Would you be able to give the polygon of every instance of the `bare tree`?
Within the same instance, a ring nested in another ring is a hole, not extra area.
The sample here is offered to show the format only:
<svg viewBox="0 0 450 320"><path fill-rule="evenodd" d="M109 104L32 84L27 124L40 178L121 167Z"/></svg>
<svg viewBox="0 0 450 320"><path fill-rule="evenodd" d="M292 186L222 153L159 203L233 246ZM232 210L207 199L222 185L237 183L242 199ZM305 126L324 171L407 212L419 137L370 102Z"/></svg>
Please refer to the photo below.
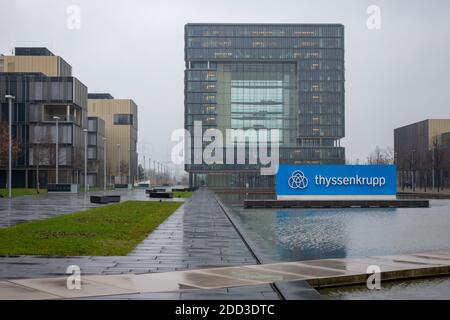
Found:
<svg viewBox="0 0 450 320"><path fill-rule="evenodd" d="M7 122L6 121L2 121L1 123L0 121L0 167L5 167L8 165L9 143L9 126ZM12 155L13 159L17 157L20 153L22 150L22 145L18 139L16 139L12 138Z"/></svg>
<svg viewBox="0 0 450 320"><path fill-rule="evenodd" d="M423 188L425 193L427 191L428 183L429 183L428 178L428 174L430 166L429 155L428 153L420 153L418 154L417 155L417 167L419 175L419 187Z"/></svg>
<svg viewBox="0 0 450 320"><path fill-rule="evenodd" d="M140 163L138 166L138 177L139 181L143 181L145 176L144 173L144 169L142 165Z"/></svg>
<svg viewBox="0 0 450 320"><path fill-rule="evenodd" d="M77 147L75 148L74 149L74 153L72 158L73 164L73 166L72 167L77 169L77 174L79 180L80 174L81 169L83 173L82 175L84 180L84 156L85 158L84 151L84 147ZM80 181L77 181L78 184L81 185Z"/></svg>
<svg viewBox="0 0 450 320"><path fill-rule="evenodd" d="M392 147L387 147L383 149L378 146L377 145L375 149L367 158L367 163L370 164L393 164L394 162L394 153Z"/></svg>
<svg viewBox="0 0 450 320"><path fill-rule="evenodd" d="M186 174L184 174L181 179L181 184L184 185L189 185L189 176Z"/></svg>
<svg viewBox="0 0 450 320"><path fill-rule="evenodd" d="M385 162L388 164L394 164L395 160L395 155L394 150L391 146L387 146L383 151L384 157Z"/></svg>
<svg viewBox="0 0 450 320"><path fill-rule="evenodd" d="M120 163L119 169L120 181L122 184L123 182L123 178L122 180L123 175L127 176L128 175L129 167L128 163L126 161L122 160Z"/></svg>
<svg viewBox="0 0 450 320"><path fill-rule="evenodd" d="M444 158L443 150L441 147L441 145L437 136L436 135L433 139L432 146L433 144L433 149L431 150L432 154L432 159L433 179L437 178L437 191L439 192L442 186L441 185L441 171ZM436 175L437 172L437 177Z"/></svg>
<svg viewBox="0 0 450 320"><path fill-rule="evenodd" d="M33 141L32 150L32 158L33 164L36 168L36 187L37 193L39 193L40 185L39 176L40 178L40 169L41 165L49 167L56 164L56 147L52 140L52 135L49 128L51 127L37 125L37 126L34 132L35 137Z"/></svg>

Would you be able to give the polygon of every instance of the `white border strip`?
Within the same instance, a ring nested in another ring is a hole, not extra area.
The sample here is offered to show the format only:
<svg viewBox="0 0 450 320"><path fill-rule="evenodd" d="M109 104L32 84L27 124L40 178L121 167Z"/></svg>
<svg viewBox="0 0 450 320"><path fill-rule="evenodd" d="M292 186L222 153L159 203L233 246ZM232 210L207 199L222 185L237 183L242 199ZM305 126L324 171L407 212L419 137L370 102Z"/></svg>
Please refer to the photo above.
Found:
<svg viewBox="0 0 450 320"><path fill-rule="evenodd" d="M396 195L277 195L277 200L397 200Z"/></svg>

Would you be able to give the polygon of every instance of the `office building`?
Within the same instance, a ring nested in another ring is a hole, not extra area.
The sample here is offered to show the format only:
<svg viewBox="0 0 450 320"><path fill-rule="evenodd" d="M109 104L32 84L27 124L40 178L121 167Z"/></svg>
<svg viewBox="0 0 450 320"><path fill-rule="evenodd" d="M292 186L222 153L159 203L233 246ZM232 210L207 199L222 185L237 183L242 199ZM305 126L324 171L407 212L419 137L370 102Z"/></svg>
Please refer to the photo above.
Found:
<svg viewBox="0 0 450 320"><path fill-rule="evenodd" d="M195 155L194 130L195 122L201 122L203 131L212 128L220 130L225 138L227 129L259 130L279 129L279 162L291 164L334 164L345 163L345 150L339 142L345 136L344 99L344 26L339 24L186 24L185 29L185 127L191 135L190 154ZM260 175L260 165L250 164L247 153L245 164L196 163L189 158L184 168L189 174L190 184L196 186L206 185L216 190L232 190L255 189L273 191L275 180L274 175Z"/></svg>
<svg viewBox="0 0 450 320"><path fill-rule="evenodd" d="M35 187L39 181L40 187L45 187L49 183L56 183L56 141L58 136L58 183L81 183L84 164L84 138L82 129L87 126L87 87L76 78L71 75L71 67L60 57L55 56L46 48L16 48L16 56L0 56L0 123L7 125L9 116L8 111L8 102L4 95L13 95L13 119L12 132L13 138L21 148L13 158L12 187ZM0 185L5 186L7 175L7 161L1 161L0 167ZM58 121L58 132L56 132L56 125Z"/></svg>
<svg viewBox="0 0 450 320"><path fill-rule="evenodd" d="M398 173L398 183L401 188L449 188L450 156L450 119L428 119L394 129L394 152Z"/></svg>
<svg viewBox="0 0 450 320"><path fill-rule="evenodd" d="M106 148L107 170L107 180L112 184L128 184L135 182L137 175L137 132L138 128L137 113L137 106L133 100L129 99L114 99L109 93L88 93L88 109L89 117L97 117L104 120L105 134L106 140L105 144Z"/></svg>

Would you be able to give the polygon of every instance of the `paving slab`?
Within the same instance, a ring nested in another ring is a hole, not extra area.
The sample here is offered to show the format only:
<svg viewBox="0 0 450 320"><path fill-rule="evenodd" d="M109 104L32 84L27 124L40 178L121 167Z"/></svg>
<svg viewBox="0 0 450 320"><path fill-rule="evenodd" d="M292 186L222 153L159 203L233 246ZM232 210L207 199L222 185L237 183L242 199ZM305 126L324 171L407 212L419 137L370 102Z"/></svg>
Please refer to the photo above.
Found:
<svg viewBox="0 0 450 320"><path fill-rule="evenodd" d="M136 290L129 290L119 287L114 286L112 282L107 284L90 281L84 277L81 280L81 284L80 289L67 289L67 278L59 278L24 279L22 280L11 280L12 283L30 288L62 298L71 298L93 296L98 296L114 294L121 294L136 293Z"/></svg>
<svg viewBox="0 0 450 320"><path fill-rule="evenodd" d="M190 292L178 297L208 297L208 293L195 291L201 289L222 289L227 291L234 287L241 288L262 285L269 285L273 283L287 298L312 299L317 298L316 292L310 287L318 288L343 285L365 283L370 273L364 267L375 264L380 263L382 280L395 280L428 276L445 275L450 275L450 260L440 258L441 264L436 264L434 258L422 258L418 256L428 256L426 252L404 255L342 259L330 259L233 267L225 267L195 270L157 273L95 276L82 276L82 290L67 290L65 277L55 278L31 279L12 280L4 285L4 291L8 289L7 284L11 283L31 289L30 295L39 296L36 290L40 292L61 298L76 298L133 294L143 294L163 292ZM268 289L265 294L252 292L252 296L273 297ZM17 289L17 298L25 294ZM245 297L243 288L237 296ZM42 299L49 298L43 295Z"/></svg>
<svg viewBox="0 0 450 320"><path fill-rule="evenodd" d="M60 297L55 295L54 295L28 287L24 286L8 281L0 281L0 300L37 300L56 299Z"/></svg>
<svg viewBox="0 0 450 320"><path fill-rule="evenodd" d="M261 268L252 268L252 265L247 267L235 267L225 268L205 269L204 273L220 275L239 279L244 280L260 281L265 282L287 281L296 279L298 280L300 276L293 274L287 273L275 272Z"/></svg>
<svg viewBox="0 0 450 320"><path fill-rule="evenodd" d="M244 279L237 278L229 276L214 274L198 271L182 271L180 272L174 272L162 273L158 275L159 279L169 279L185 285L205 289L222 288L226 287L239 286L261 284L265 281L260 281Z"/></svg>

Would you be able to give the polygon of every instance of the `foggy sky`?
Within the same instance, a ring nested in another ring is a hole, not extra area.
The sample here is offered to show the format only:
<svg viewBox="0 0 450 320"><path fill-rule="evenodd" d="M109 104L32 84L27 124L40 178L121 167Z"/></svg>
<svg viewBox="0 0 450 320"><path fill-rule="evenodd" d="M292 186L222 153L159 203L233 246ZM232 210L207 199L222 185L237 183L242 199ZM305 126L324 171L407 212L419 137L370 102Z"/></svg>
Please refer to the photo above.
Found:
<svg viewBox="0 0 450 320"><path fill-rule="evenodd" d="M346 146L347 159L364 161L375 146L393 146L393 128L427 118L450 118L450 0L409 1L391 0L304 1L274 0L180 1L167 1L45 0L0 0L0 53L9 54L15 46L47 46L54 54L62 56L73 68L73 75L87 85L90 92L109 92L116 98L131 98L138 104L139 122L138 152L159 160L168 160L171 146L170 135L174 129L183 127L184 115L183 97L184 43L184 24L189 22L256 23L341 23L345 25L346 107L346 136L341 145ZM77 4L81 9L81 30L71 30L66 27L66 7ZM381 30L370 30L366 27L367 7L372 4L381 7Z"/></svg>

